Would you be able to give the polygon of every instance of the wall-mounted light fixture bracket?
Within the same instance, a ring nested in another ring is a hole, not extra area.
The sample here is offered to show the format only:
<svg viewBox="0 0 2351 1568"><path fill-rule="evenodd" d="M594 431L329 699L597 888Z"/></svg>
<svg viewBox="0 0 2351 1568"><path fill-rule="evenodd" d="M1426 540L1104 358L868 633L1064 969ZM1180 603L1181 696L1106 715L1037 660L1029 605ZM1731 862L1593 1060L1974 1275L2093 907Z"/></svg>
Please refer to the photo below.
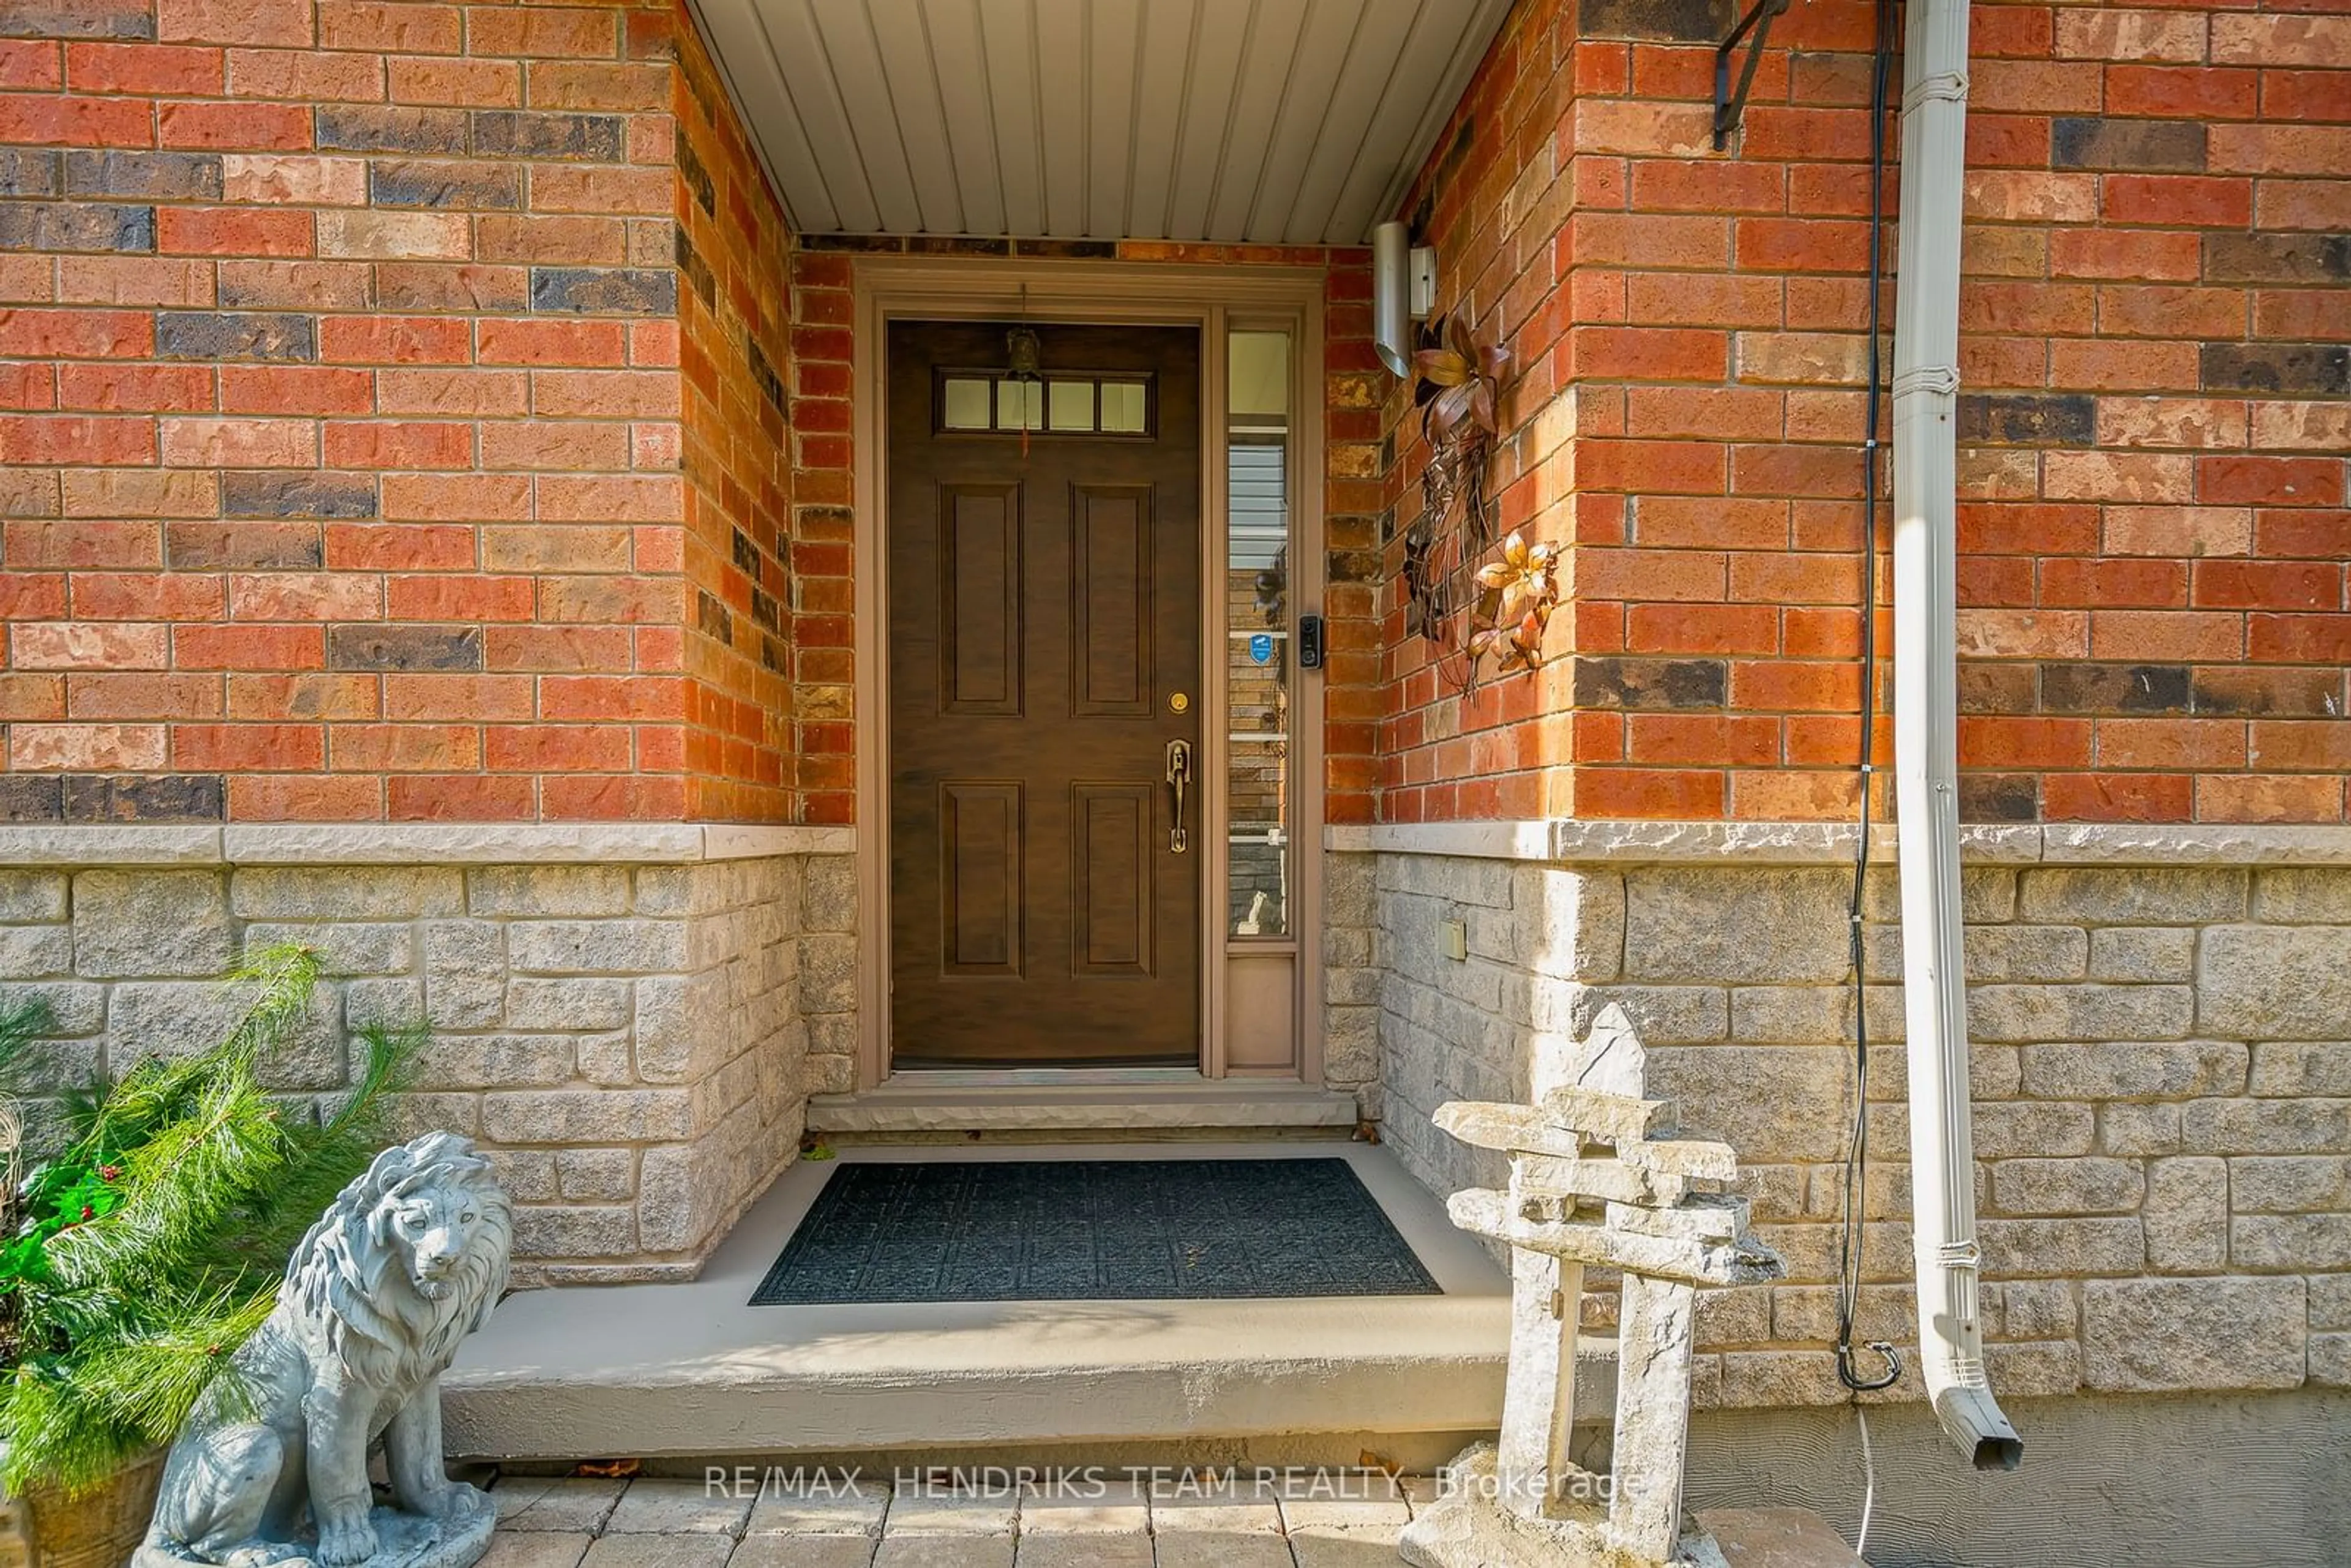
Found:
<svg viewBox="0 0 2351 1568"><path fill-rule="evenodd" d="M1790 0L1757 0L1718 48L1715 56L1712 134L1714 151L1726 150L1731 134L1738 130L1772 19L1788 10ZM1751 29L1754 35L1740 74L1735 93L1731 90L1729 67L1731 53Z"/></svg>
<svg viewBox="0 0 2351 1568"><path fill-rule="evenodd" d="M1437 279L1436 254L1432 246L1412 245L1410 226L1399 221L1378 225L1373 235L1373 309L1375 347L1384 366L1400 379L1410 376L1413 350L1412 322L1426 319L1434 310Z"/></svg>

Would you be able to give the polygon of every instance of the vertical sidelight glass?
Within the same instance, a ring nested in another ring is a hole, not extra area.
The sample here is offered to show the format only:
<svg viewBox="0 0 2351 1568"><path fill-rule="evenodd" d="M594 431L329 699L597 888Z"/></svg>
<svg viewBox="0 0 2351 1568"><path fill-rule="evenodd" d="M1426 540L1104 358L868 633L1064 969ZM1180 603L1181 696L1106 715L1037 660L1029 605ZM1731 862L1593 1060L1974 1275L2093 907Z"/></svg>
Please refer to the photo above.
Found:
<svg viewBox="0 0 2351 1568"><path fill-rule="evenodd" d="M1224 589L1228 763L1228 934L1234 937L1286 938L1290 933L1293 789L1290 596L1289 591L1291 506L1291 338L1286 331L1235 330L1228 335L1228 528Z"/></svg>

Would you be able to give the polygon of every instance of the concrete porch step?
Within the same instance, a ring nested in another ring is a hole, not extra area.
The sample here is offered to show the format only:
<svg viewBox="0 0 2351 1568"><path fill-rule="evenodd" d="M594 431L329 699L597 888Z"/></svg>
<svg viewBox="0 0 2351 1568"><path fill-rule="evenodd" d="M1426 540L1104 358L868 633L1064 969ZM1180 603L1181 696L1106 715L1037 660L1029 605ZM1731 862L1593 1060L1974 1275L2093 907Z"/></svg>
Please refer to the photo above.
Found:
<svg viewBox="0 0 2351 1568"><path fill-rule="evenodd" d="M1428 1435L1430 1449L1499 1423L1509 1327L1508 1280L1384 1149L1335 1143L1444 1290L1444 1295L1273 1300L1042 1301L753 1308L747 1299L821 1186L831 1163L805 1161L785 1173L692 1283L559 1288L516 1295L466 1344L442 1385L450 1454L511 1460L891 1452L1280 1442L1288 1452L1356 1463L1363 1434ZM1168 1144L843 1149L841 1159L1169 1157ZM1238 1159L1295 1155L1294 1143L1184 1144L1185 1155ZM1604 1410L1614 1378L1597 1364L1580 1389L1579 1407ZM1614 1347L1591 1344L1596 1364Z"/></svg>
<svg viewBox="0 0 2351 1568"><path fill-rule="evenodd" d="M814 1096L809 1103L808 1128L820 1134L922 1134L978 1133L1155 1135L1260 1130L1350 1131L1361 1118L1353 1094L1290 1082L1238 1078L1209 1080L1196 1072L1158 1070L1050 1070L1009 1072L945 1071L900 1073L877 1089L852 1094Z"/></svg>

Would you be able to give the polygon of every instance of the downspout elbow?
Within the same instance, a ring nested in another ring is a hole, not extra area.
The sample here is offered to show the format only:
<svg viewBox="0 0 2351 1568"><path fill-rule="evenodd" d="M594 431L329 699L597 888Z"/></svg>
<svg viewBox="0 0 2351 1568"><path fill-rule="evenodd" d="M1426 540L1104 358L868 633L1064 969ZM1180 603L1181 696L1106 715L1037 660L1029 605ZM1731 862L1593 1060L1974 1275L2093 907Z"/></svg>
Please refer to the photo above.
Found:
<svg viewBox="0 0 2351 1568"><path fill-rule="evenodd" d="M2000 1408L1985 1372L1977 1301L1979 1273L1958 842L1956 643L1956 421L1968 21L1968 0L1910 0L1905 51L1892 426L1894 549L1896 794L1902 915L1915 1249L1922 1377L1938 1422L1977 1469L2012 1469L2021 1461L2022 1439Z"/></svg>

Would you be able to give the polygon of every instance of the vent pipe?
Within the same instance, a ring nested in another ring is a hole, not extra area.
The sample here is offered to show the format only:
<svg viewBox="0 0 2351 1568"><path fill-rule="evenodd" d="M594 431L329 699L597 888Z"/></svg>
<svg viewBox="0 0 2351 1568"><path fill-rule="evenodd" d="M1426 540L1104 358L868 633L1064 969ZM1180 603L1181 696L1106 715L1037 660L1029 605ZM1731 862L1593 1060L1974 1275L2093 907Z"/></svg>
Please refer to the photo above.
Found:
<svg viewBox="0 0 2351 1568"><path fill-rule="evenodd" d="M1940 1425L1978 1469L2014 1469L2022 1441L1996 1403L1982 1361L1959 857L1956 744L1955 429L1968 29L1968 0L1908 0L1905 46L1892 426L1895 741L1917 1286L1923 1381Z"/></svg>

